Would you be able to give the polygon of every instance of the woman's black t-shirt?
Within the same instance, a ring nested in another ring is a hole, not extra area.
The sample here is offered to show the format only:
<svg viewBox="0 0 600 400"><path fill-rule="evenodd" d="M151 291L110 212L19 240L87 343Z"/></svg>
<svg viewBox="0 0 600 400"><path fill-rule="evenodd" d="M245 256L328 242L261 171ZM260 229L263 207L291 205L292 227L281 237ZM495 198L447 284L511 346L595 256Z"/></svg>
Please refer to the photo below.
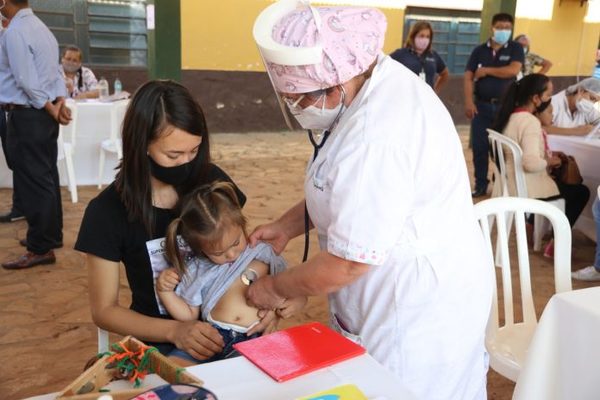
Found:
<svg viewBox="0 0 600 400"><path fill-rule="evenodd" d="M154 234L150 238L141 221L129 222L127 213L113 182L95 198L87 206L81 225L75 249L114 262L122 262L125 267L127 277L132 294L131 309L148 316L160 318L171 318L158 302L154 286L155 280L166 262L162 256L165 232L168 226L173 219L177 217L174 210L154 208L155 219ZM208 174L207 183L218 181L233 182L225 172L215 165L211 164L211 168ZM244 194L236 187L240 203L244 204L246 199Z"/></svg>

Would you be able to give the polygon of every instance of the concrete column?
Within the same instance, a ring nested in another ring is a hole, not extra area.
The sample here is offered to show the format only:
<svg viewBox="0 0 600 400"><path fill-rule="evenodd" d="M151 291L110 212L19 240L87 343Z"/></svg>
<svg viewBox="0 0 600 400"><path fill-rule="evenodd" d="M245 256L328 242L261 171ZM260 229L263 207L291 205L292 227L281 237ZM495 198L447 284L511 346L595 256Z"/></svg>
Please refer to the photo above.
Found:
<svg viewBox="0 0 600 400"><path fill-rule="evenodd" d="M148 29L148 71L150 79L172 79L177 81L181 81L181 29L180 6L180 0L149 0L147 4L154 7L154 29ZM152 19L152 15L147 15L147 19Z"/></svg>

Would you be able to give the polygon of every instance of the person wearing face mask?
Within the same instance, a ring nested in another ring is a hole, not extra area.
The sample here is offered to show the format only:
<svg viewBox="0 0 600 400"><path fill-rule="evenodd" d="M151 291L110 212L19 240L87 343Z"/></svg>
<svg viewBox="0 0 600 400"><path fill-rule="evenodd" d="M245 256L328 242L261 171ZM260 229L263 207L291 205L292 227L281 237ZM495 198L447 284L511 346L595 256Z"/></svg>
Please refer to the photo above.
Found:
<svg viewBox="0 0 600 400"><path fill-rule="evenodd" d="M89 279L90 304L94 323L101 328L124 335L132 335L153 345L166 355L177 347L199 360L208 359L223 349L223 340L216 329L203 321L175 321L158 299L155 284L160 272L169 267L165 255L165 237L169 224L179 215L178 200L201 186L217 181L233 182L223 170L210 162L209 137L203 112L187 89L174 81L150 81L141 86L134 95L124 118L122 131L123 157L114 182L87 205L74 249L85 253ZM129 307L119 304L120 262L124 265L133 300ZM248 334L273 329L274 313L261 314L264 318ZM243 193L235 187L240 204L244 205L246 199Z"/></svg>
<svg viewBox="0 0 600 400"><path fill-rule="evenodd" d="M530 40L528 36L524 34L516 36L515 41L522 45L525 56L525 61L522 67L521 76L525 76L534 73L534 68L538 66L540 67L540 70L536 72L540 74L545 74L549 71L553 64L549 60L545 59L537 54L532 52L530 48Z"/></svg>
<svg viewBox="0 0 600 400"><path fill-rule="evenodd" d="M27 0L0 0L0 13L11 21L2 38L2 46L0 50L0 109L6 114L6 145L13 174L13 184L18 194L19 206L27 221L27 237L19 242L28 249L23 255L1 264L4 269L18 270L57 262L53 249L62 247L63 234L62 205L57 164L59 124L67 124L70 120L70 110L65 105L66 89L58 67L58 44L53 34L33 12Z"/></svg>
<svg viewBox="0 0 600 400"><path fill-rule="evenodd" d="M488 138L487 129L491 127L500 104L501 98L506 89L516 78L519 73L524 62L524 53L521 45L511 40L513 18L510 14L500 13L493 16L491 25L492 35L490 39L473 50L465 68L464 79L465 114L467 118L471 120L471 141L475 180L475 186L472 194L473 198L487 195L488 179Z"/></svg>
<svg viewBox="0 0 600 400"><path fill-rule="evenodd" d="M424 80L438 93L447 82L449 75L448 69L440 56L432 49L433 37L433 30L430 23L426 21L419 21L412 26L404 48L398 49L391 53L390 57L404 65ZM434 80L436 73L438 77Z"/></svg>
<svg viewBox="0 0 600 400"><path fill-rule="evenodd" d="M99 94L97 87L98 82L92 70L82 65L82 52L78 47L71 45L65 48L61 60L61 71L64 77L69 97L77 99L93 98L97 98Z"/></svg>
<svg viewBox="0 0 600 400"><path fill-rule="evenodd" d="M268 6L256 19L253 33L278 98L308 133L315 151L306 171L304 198L273 222L256 228L249 238L252 246L260 240L270 243L279 254L293 238L316 229L320 247L306 261L275 276L260 277L246 291L249 303L261 309L275 309L289 297L328 294L331 325L339 332L360 344L395 375L396 379L419 399L485 399L487 362L484 345L485 328L491 304L493 263L474 216L466 167L460 142L451 118L438 96L409 70L382 53L386 27L385 16L377 9L357 7L312 7L304 1L284 0ZM312 137L312 129L325 130L320 140Z"/></svg>
<svg viewBox="0 0 600 400"><path fill-rule="evenodd" d="M596 104L600 99L600 79L590 77L570 86L566 89L556 94L552 97L553 113L552 124L544 127L550 134L567 135L585 135L591 132L600 122L600 111L596 108Z"/></svg>
<svg viewBox="0 0 600 400"><path fill-rule="evenodd" d="M565 201L565 213L572 228L590 197L589 189L583 184L567 184L554 180L550 173L553 168L560 166L561 160L548 146L545 129L541 126L548 124L552 118L552 103L551 98L553 90L553 84L547 76L535 73L525 76L520 80L511 84L504 98L496 120L493 125L493 129L504 134L518 143L522 150L522 164L525 176L528 197L543 200L553 200L562 197ZM508 177L514 177L512 154L506 154L507 160L506 164ZM509 179L509 194L516 197L516 185L513 179ZM549 256L553 254L551 241L544 250L544 254ZM498 194L501 190L498 179L493 192Z"/></svg>

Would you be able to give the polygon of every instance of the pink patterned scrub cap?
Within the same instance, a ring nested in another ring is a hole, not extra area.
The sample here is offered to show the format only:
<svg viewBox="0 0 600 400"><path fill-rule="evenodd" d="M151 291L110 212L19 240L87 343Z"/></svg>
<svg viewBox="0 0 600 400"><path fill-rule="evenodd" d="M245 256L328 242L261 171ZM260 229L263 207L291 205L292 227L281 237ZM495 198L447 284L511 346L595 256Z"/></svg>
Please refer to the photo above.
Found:
<svg viewBox="0 0 600 400"><path fill-rule="evenodd" d="M371 8L345 7L314 7L321 17L321 28L317 28L312 12L308 8L294 11L282 18L273 28L273 41L284 45L295 47L310 47L320 44L323 49L322 62L318 64L293 66L276 64L265 60L274 86L279 92L292 93L305 93L339 85L366 71L382 51L387 23L385 16L381 11Z"/></svg>

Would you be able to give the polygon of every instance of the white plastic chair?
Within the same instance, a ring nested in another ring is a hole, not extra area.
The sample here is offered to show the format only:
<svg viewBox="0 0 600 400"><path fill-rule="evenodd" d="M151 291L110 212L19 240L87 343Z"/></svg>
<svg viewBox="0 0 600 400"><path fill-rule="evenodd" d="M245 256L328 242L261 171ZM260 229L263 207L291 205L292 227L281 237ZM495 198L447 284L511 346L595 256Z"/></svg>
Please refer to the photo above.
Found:
<svg viewBox="0 0 600 400"><path fill-rule="evenodd" d="M571 279L571 230L566 216L554 206L546 202L534 199L510 197L498 197L480 202L474 206L476 216L480 224L488 251L492 249L490 218L495 218L497 225L497 245L502 257L501 273L504 310L504 324L500 326L498 307L498 295L496 286L491 312L486 331L486 348L489 353L491 368L512 381L516 381L524 361L530 341L537 325L537 320L533 300L525 224L525 213L541 214L550 221L554 231L554 276L556 293L572 290ZM509 252L507 221L514 217L518 260L518 276L520 285L523 322L516 322L513 307L513 294L511 262Z"/></svg>
<svg viewBox="0 0 600 400"><path fill-rule="evenodd" d="M522 150L518 144L513 140L491 129L488 129L489 139L492 149L494 159L498 161L499 167L494 163L493 168L495 179L499 181L501 192L500 196L510 196L509 189L509 179L513 178L516 188L516 197L528 198L527 185L526 187L525 173L522 166ZM546 220L540 215L535 215L534 220L534 230L533 235L534 243L533 247L534 251L540 251L542 247L542 240L546 227ZM515 177L509 177L507 171L504 153L506 147L512 154L514 173ZM546 202L553 205L559 209L564 213L565 209L565 203L564 199L560 198ZM508 228L508 232L510 232L511 226L509 223ZM499 260L497 256L496 260L498 265Z"/></svg>
<svg viewBox="0 0 600 400"><path fill-rule="evenodd" d="M75 149L77 128L77 103L74 101L69 99L65 105L70 108L72 119L68 125L59 125L59 135L57 141L59 150L57 159L64 162L67 175L68 186L71 196L72 203L78 203L78 196L76 179L74 170L73 157Z"/></svg>
<svg viewBox="0 0 600 400"><path fill-rule="evenodd" d="M106 152L114 153L120 161L122 158L122 145L121 132L123 119L126 111L129 104L129 100L123 100L114 103L111 108L110 117L110 129L109 138L102 141L100 144L99 171L98 176L98 189L101 189L105 162Z"/></svg>
<svg viewBox="0 0 600 400"><path fill-rule="evenodd" d="M108 331L98 327L97 329L98 339L98 353L103 353L108 351L109 349L109 335Z"/></svg>

